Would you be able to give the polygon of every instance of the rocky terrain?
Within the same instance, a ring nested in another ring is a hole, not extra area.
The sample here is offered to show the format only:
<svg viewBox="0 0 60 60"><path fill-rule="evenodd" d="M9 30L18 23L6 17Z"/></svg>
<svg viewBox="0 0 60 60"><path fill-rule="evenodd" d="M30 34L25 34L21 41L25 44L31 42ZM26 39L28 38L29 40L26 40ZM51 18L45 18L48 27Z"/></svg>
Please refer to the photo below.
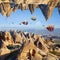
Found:
<svg viewBox="0 0 60 60"><path fill-rule="evenodd" d="M44 40L44 38L40 35L26 32L16 31L0 31L0 60L59 60L60 54L60 45L56 45L53 39L50 38L50 40Z"/></svg>
<svg viewBox="0 0 60 60"><path fill-rule="evenodd" d="M35 9L36 8L40 8L42 11L43 15L44 15L46 20L51 17L52 14L55 7L57 7L60 14L60 0L0 0L0 13L3 15L8 17L8 15L9 17L11 13L14 12L19 9L24 10L28 10L29 9L31 13L33 13Z"/></svg>
<svg viewBox="0 0 60 60"><path fill-rule="evenodd" d="M40 35L32 33L17 31L0 31L0 60L60 60L60 44L56 44L56 42L50 37L49 39L45 39ZM0 13L3 15L8 17L8 15L9 17L11 13L14 12L19 9L24 10L30 10L31 14L34 12L35 8L40 8L42 12L45 17L46 20L51 17L52 14L55 7L56 8L57 7L60 14L60 0L0 0Z"/></svg>

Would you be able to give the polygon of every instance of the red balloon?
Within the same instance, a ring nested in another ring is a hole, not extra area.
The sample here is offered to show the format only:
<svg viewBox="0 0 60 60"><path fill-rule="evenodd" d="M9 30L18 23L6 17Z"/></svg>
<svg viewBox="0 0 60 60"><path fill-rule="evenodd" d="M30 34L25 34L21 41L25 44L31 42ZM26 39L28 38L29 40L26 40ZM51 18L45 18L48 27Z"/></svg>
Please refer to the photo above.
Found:
<svg viewBox="0 0 60 60"><path fill-rule="evenodd" d="M54 30L54 26L52 25L50 25L46 27L47 30L51 32Z"/></svg>

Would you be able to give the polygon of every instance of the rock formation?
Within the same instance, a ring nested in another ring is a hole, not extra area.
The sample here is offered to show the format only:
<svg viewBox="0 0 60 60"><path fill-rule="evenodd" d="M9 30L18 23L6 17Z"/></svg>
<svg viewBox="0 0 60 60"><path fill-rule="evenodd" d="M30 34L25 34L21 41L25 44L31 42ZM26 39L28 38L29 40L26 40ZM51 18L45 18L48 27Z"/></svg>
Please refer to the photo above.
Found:
<svg viewBox="0 0 60 60"><path fill-rule="evenodd" d="M4 32L0 31L0 56L1 60L6 60L4 59L11 60L29 60L27 59L32 60L42 60L45 59L50 60L54 59L52 60L56 59L56 60L59 58L57 56L49 52L51 51L52 53L51 49L49 49L50 46L52 49L55 48L56 44L55 46L52 40L47 42L48 41L45 41L43 37L41 35L29 33L28 32L24 32L16 31L18 32L14 31L9 31L11 32L2 31ZM54 49L60 53L59 51L60 51L60 50L59 50ZM51 57L51 59L48 58ZM52 46L54 47L51 47Z"/></svg>
<svg viewBox="0 0 60 60"><path fill-rule="evenodd" d="M17 60L29 60L27 59L32 60L42 60L42 56L38 54L38 50L36 46L35 47L34 43L30 42L27 46L24 47L21 53L22 54L18 54Z"/></svg>
<svg viewBox="0 0 60 60"><path fill-rule="evenodd" d="M12 38L12 37L9 32L0 32L0 39L4 41L3 42L7 45L15 43L14 42Z"/></svg>
<svg viewBox="0 0 60 60"><path fill-rule="evenodd" d="M3 15L8 17L9 15L10 17L11 12L15 11L19 9L24 10L29 9L31 13L33 13L35 8L40 8L42 10L43 14L44 15L46 20L51 17L52 14L55 7L57 7L60 14L60 0L46 0L48 1L44 0L0 0L0 13Z"/></svg>
<svg viewBox="0 0 60 60"><path fill-rule="evenodd" d="M11 52L10 51L6 46L3 41L4 40L0 40L0 60L4 60L7 55L4 54L7 54ZM2 56L4 55L5 55L6 56Z"/></svg>

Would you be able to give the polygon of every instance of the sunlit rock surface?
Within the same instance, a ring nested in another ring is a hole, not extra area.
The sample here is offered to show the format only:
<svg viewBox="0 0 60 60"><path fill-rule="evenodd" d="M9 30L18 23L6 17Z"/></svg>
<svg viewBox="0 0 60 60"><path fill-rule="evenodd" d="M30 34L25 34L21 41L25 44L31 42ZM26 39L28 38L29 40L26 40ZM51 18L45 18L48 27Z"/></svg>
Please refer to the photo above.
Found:
<svg viewBox="0 0 60 60"><path fill-rule="evenodd" d="M58 60L58 56L60 55L56 55L56 53L60 53L60 46L59 48L60 45L56 45L54 42L54 40L50 39L52 40L44 40L44 39L41 35L29 33L28 32L14 31L10 31L8 32L4 31L0 31L0 60L23 60L21 59L25 60L29 60L27 59L32 60L44 60L42 59L51 60L53 59L54 60Z"/></svg>
<svg viewBox="0 0 60 60"><path fill-rule="evenodd" d="M40 8L42 11L43 15L44 15L46 20L51 17L51 16L53 12L55 7L59 8L58 9L59 14L60 12L60 0L0 0L0 13L3 15L8 17L8 15L9 17L11 13L14 12L19 9L24 10L25 10L29 9L32 15L33 11L34 13L35 8Z"/></svg>
<svg viewBox="0 0 60 60"><path fill-rule="evenodd" d="M4 41L3 42L7 45L15 43L14 42L10 33L8 32L0 32L0 39Z"/></svg>

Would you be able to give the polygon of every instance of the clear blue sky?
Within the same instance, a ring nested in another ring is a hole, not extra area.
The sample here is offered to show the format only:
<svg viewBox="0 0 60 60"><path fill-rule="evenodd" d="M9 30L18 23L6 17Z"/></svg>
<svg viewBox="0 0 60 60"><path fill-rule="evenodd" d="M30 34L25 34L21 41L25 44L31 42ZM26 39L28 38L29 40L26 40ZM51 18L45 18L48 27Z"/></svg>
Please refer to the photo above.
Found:
<svg viewBox="0 0 60 60"><path fill-rule="evenodd" d="M45 19L45 18L42 13L40 9L38 8L34 10L36 11L32 14L31 14L29 10L23 10L25 11L17 10L16 12L12 12L11 16L7 18L8 17L2 16L0 13L0 29L3 29L5 27L9 27L13 28L14 27L19 28L20 27L22 29L26 29L24 28L28 29L26 28L35 29L39 29L43 28L42 25L48 26L46 25L52 24L56 27L54 28L60 28L60 16L58 12L58 10L59 9L55 8L53 14L50 19L49 18L47 22ZM23 25L19 25L20 21L21 22L25 20L27 20L29 24L27 26ZM36 16L36 21L32 21L31 18L32 16ZM12 24L13 23L15 24Z"/></svg>

